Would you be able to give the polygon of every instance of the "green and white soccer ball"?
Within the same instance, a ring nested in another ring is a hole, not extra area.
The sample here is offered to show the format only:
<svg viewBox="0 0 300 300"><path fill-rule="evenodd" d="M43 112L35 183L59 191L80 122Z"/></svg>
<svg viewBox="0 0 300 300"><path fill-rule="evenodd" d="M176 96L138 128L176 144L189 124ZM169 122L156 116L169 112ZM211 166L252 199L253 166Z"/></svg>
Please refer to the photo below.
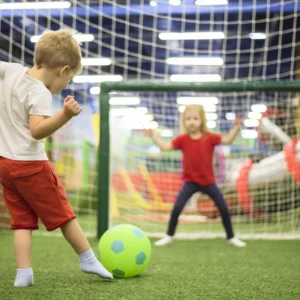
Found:
<svg viewBox="0 0 300 300"><path fill-rule="evenodd" d="M105 232L101 238L98 245L100 257L100 261L107 270L117 277L132 277L139 274L148 266L151 256L151 244L149 239L142 230L135 226L128 224L121 224L113 227Z"/></svg>

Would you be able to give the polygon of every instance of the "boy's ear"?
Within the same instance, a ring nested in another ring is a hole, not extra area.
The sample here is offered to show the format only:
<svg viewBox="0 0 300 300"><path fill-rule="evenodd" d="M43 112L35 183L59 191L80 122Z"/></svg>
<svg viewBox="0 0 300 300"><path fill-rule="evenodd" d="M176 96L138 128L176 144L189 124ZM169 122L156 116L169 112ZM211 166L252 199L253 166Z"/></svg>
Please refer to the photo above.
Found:
<svg viewBox="0 0 300 300"><path fill-rule="evenodd" d="M67 66L63 66L60 70L60 76L66 75L70 70L70 66L66 65Z"/></svg>

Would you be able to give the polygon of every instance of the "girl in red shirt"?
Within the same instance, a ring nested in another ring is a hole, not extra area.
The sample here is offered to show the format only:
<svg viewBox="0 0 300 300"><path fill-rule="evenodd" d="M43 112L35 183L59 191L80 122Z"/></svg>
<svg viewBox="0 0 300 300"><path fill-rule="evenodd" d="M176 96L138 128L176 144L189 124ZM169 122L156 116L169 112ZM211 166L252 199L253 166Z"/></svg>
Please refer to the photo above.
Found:
<svg viewBox="0 0 300 300"><path fill-rule="evenodd" d="M171 243L177 226L179 216L190 197L197 192L201 192L209 196L215 203L220 213L228 242L234 246L243 247L247 244L234 236L231 220L226 202L221 192L215 182L216 180L213 169L213 155L215 146L221 144L230 144L239 132L241 120L237 118L234 126L227 136L223 136L210 132L207 127L204 108L200 105L188 105L185 110L182 116L182 126L184 134L178 136L170 142L165 142L159 139L152 130L146 130L146 135L150 136L155 143L164 151L177 150L181 150L183 154L183 163L184 183L182 188L178 195L172 211L168 226L167 235L155 243L156 246L162 246Z"/></svg>

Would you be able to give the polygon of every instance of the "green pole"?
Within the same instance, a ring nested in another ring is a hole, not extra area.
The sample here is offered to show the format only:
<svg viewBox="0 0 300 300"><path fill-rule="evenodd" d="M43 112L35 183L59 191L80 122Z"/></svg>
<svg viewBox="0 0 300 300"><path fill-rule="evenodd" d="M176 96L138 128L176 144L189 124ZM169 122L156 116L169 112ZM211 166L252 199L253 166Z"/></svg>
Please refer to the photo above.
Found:
<svg viewBox="0 0 300 300"><path fill-rule="evenodd" d="M89 141L85 140L83 143L83 189L87 190L89 186L89 145L90 145Z"/></svg>
<svg viewBox="0 0 300 300"><path fill-rule="evenodd" d="M272 80L267 81L233 81L211 82L173 82L151 81L125 81L105 83L105 86L110 88L110 90L121 91L146 91L167 92L190 91L213 92L240 92L244 91L267 92L300 92L300 80L282 80L278 81Z"/></svg>
<svg viewBox="0 0 300 300"><path fill-rule="evenodd" d="M98 165L97 172L98 176L97 180L98 184L97 191L98 189L97 198L98 202L97 215L97 236L99 239L108 228L109 224L109 176L110 140L109 117L109 95L110 89L105 84L101 85L100 100L100 124L101 122L100 131L98 157Z"/></svg>

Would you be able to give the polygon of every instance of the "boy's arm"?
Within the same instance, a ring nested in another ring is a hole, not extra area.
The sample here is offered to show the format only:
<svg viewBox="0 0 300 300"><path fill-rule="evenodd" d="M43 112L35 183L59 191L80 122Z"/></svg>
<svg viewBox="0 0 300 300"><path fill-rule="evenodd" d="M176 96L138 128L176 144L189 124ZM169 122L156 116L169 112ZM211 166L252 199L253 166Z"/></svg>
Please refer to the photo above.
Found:
<svg viewBox="0 0 300 300"><path fill-rule="evenodd" d="M158 138L153 130L149 129L144 131L144 134L151 137L153 141L161 150L165 151L169 151L173 149L173 146L171 142L166 142Z"/></svg>
<svg viewBox="0 0 300 300"><path fill-rule="evenodd" d="M72 96L68 96L65 100L64 104L64 108L52 117L47 117L35 115L30 115L29 125L31 134L33 138L39 140L48 137L60 128L70 120L74 116L78 115L82 110L78 103L74 99Z"/></svg>
<svg viewBox="0 0 300 300"><path fill-rule="evenodd" d="M224 144L231 144L237 135L239 133L242 120L239 118L238 117L235 121L235 125L234 126L230 131L227 136L222 136L221 143Z"/></svg>

